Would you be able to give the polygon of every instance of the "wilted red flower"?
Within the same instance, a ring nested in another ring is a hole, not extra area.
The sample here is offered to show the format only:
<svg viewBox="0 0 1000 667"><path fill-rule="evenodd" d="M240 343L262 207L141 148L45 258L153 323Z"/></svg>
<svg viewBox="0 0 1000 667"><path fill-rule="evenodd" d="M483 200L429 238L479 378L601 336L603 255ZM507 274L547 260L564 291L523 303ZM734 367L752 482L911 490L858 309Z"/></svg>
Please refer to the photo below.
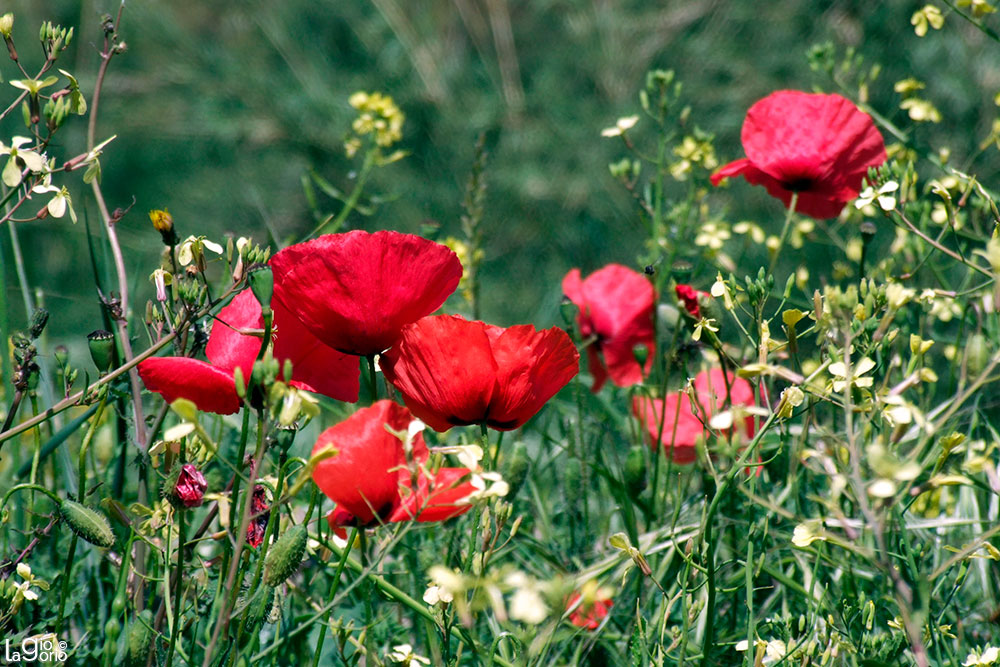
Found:
<svg viewBox="0 0 1000 667"><path fill-rule="evenodd" d="M812 94L788 90L773 93L754 104L748 111L742 128L741 139L747 157L727 164L711 176L712 183L716 185L724 178L741 175L751 184L763 185L771 195L780 199L788 208L793 193L799 193L795 210L819 219L838 216L845 204L857 197L868 169L883 164L887 158L882 137L869 116L861 111L850 101L836 94Z"/></svg>
<svg viewBox="0 0 1000 667"><path fill-rule="evenodd" d="M193 401L200 410L221 414L229 414L239 411L240 403L234 379L235 368L240 368L245 379L249 378L262 343L262 338L238 333L238 329L263 329L263 319L260 304L250 290L246 289L239 293L218 315L205 350L209 362L183 357L148 358L139 364L139 373L148 389L161 394L169 403L181 397ZM286 298L280 285L276 285L271 305L274 312L274 356L278 361L290 360L293 366L292 385L308 391L324 394L335 399L350 402L357 401L359 389L359 366L355 358L336 351L320 342L283 305Z"/></svg>
<svg viewBox="0 0 1000 667"><path fill-rule="evenodd" d="M687 393L681 392L670 393L662 400L636 396L633 400L633 413L645 427L650 444L654 449L658 448L656 443L660 443L675 463L688 464L696 460L695 444L706 431L706 424L712 416L732 405L751 406L755 404L753 390L748 382L732 373L723 374L721 369L716 368L697 375L694 382L694 392L697 403L693 405ZM744 421L743 433L748 438L754 436L753 416L747 416ZM726 395L731 396L731 402L727 402ZM730 384L727 393L727 378Z"/></svg>
<svg viewBox="0 0 1000 667"><path fill-rule="evenodd" d="M381 357L381 367L386 380L395 386L412 412L436 431L442 432L458 425L484 424L498 430L512 430L523 425L578 372L579 355L568 335L557 327L538 332L532 325L517 325L505 329L478 321L468 321L458 316L442 315L422 319L404 328L400 341Z"/></svg>
<svg viewBox="0 0 1000 667"><path fill-rule="evenodd" d="M369 525L373 523L415 520L423 522L444 520L468 511L472 504L460 502L476 490L469 481L461 481L472 472L465 468L443 468L430 475L423 465L430 456L422 435L417 431L410 439L412 450L408 461L403 441L388 430L406 433L415 418L406 408L387 400L382 400L369 407L360 409L346 420L324 431L315 443L313 455L331 445L337 451L335 455L320 462L311 475L321 491L337 503L337 508L328 516L332 527L337 528L347 525ZM412 487L414 475L417 483L416 490ZM417 467L411 472L410 460Z"/></svg>
<svg viewBox="0 0 1000 667"><path fill-rule="evenodd" d="M203 474L192 464L184 464L179 471L173 490L173 497L185 507L191 508L200 506L203 501L204 494L207 489L207 482Z"/></svg>
<svg viewBox="0 0 1000 667"><path fill-rule="evenodd" d="M363 356L380 353L398 341L401 328L438 309L456 288L462 276L462 266L454 252L444 246L417 236L390 231L374 232L352 231L347 233L325 235L311 241L290 246L277 253L271 260L276 279L285 289L285 303L314 335L331 347L346 353Z"/></svg>
<svg viewBox="0 0 1000 667"><path fill-rule="evenodd" d="M606 597L598 597L589 603L585 600L581 601L583 597L581 593L577 592L567 602L566 609L574 609L570 612L569 620L573 625L590 630L596 630L604 618L608 615L613 604L613 600Z"/></svg>
<svg viewBox="0 0 1000 667"><path fill-rule="evenodd" d="M253 491L251 502L250 511L251 517L248 526L246 535L247 543L252 547L257 548L263 543L270 514L266 488L261 485L256 485Z"/></svg>
<svg viewBox="0 0 1000 667"><path fill-rule="evenodd" d="M640 383L651 368L655 354L655 340L653 322L656 295L653 286L642 274L619 264L610 264L583 279L578 269L571 270L564 278L562 284L563 294L579 308L578 324L582 338L597 337L587 348L589 366L593 379L592 392L598 392L609 376L617 386L628 386ZM633 350L639 345L645 345L648 354L644 369L637 360Z"/></svg>
<svg viewBox="0 0 1000 667"><path fill-rule="evenodd" d="M684 284L679 284L675 286L675 292L678 298L682 303L687 312L695 318L701 318L699 301L699 297L710 297L707 293L696 290L692 286Z"/></svg>

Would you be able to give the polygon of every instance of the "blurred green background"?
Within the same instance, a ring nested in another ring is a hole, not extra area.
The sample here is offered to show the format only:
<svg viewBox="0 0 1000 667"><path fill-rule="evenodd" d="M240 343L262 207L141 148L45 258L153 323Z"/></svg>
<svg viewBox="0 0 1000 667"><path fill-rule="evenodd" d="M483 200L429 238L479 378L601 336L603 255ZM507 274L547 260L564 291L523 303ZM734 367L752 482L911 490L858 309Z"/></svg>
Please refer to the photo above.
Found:
<svg viewBox="0 0 1000 667"><path fill-rule="evenodd" d="M923 39L916 37L908 19L925 2L815 1L810 0L637 2L533 0L374 0L367 2L289 0L285 2L129 0L120 31L129 49L112 63L99 113L98 138L119 135L103 157L105 193L111 208L135 205L119 226L133 287L136 313L153 293L148 279L161 245L146 216L151 208L169 207L182 236L196 232L218 240L226 233L290 242L315 225L300 182L310 167L340 188L349 188L353 167L342 146L356 112L346 102L356 89L392 94L407 116L402 146L410 156L377 172L368 191L385 199L371 219L352 215L348 226L417 232L427 220L441 224L442 236L459 234L460 205L478 133L487 132L490 153L484 221L486 256L482 277L483 318L505 325L525 320L547 325L558 320L561 277L575 265L588 272L610 261L634 264L647 234L632 200L609 175L607 164L625 155L621 141L599 135L619 117L639 112L637 94L650 68L675 69L691 111L688 123L716 135L719 163L742 157L738 134L746 108L775 88L835 90L829 81L809 68L805 52L815 43L833 41L841 52L849 46L884 70L871 90L871 104L889 118L909 127L892 84L911 75L928 83L923 95L937 105L946 121L916 128L915 142L934 149L948 144L958 165L974 155L997 113L992 97L1000 88L1000 61L981 55L988 38L954 15ZM30 280L53 313L50 335L80 337L101 324L88 266L83 217L98 222L92 196L75 175L68 179L82 221L48 220L18 225ZM118 10L112 0L16 0L3 6L16 14L15 41L29 72L40 62L36 33L41 19L78 27L76 37L58 65L75 73L89 99L97 69L101 14ZM731 220L754 219L775 234L784 212L762 190L741 184L717 193L716 204ZM1 230L12 326L23 326L24 314L11 261L9 233ZM73 119L53 151L65 158L85 149L85 119ZM997 173L997 150L978 155L975 168L984 179ZM4 141L25 130L18 112L3 123ZM0 65L5 82L19 75L6 57ZM334 212L339 204L326 198L322 206ZM652 141L639 124L638 141Z"/></svg>

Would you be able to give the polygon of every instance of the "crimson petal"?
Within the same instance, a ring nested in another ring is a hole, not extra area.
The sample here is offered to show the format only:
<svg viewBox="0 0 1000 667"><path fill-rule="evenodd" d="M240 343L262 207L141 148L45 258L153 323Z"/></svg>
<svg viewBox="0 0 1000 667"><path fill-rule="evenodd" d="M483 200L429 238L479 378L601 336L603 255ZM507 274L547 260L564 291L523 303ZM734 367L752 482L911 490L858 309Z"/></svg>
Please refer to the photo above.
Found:
<svg viewBox="0 0 1000 667"><path fill-rule="evenodd" d="M335 455L320 462L312 473L313 479L323 493L336 502L343 511L354 515L362 525L391 513L398 506L400 480L408 477L407 460L402 441L386 430L406 431L413 418L408 409L386 400L382 400L369 407L360 409L346 420L324 431L319 437L313 450L313 455L328 446L332 446L338 451ZM413 459L418 463L425 461L429 455L421 433L413 438Z"/></svg>
<svg viewBox="0 0 1000 667"><path fill-rule="evenodd" d="M276 282L283 286L285 303L311 332L326 344L342 352L363 356L380 353L396 342L404 325L415 321L439 308L456 288L462 274L462 266L454 252L444 246L417 236L389 231L374 232L354 231L346 233L326 235L305 243L293 245L277 253L271 260Z"/></svg>
<svg viewBox="0 0 1000 667"><path fill-rule="evenodd" d="M183 398L190 400L201 410L218 414L231 414L239 411L241 403L237 394L232 373L219 369L205 362L184 357L147 358L138 365L138 371L146 387L151 391L161 394L168 403Z"/></svg>

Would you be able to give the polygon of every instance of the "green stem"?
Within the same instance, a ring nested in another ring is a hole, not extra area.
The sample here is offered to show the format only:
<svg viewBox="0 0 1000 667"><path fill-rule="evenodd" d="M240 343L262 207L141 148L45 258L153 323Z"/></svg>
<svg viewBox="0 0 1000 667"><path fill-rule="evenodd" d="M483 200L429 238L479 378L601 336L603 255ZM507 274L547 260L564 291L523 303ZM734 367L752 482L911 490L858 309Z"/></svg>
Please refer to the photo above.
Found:
<svg viewBox="0 0 1000 667"><path fill-rule="evenodd" d="M176 513L178 517L178 541L176 559L176 568L174 573L173 610L173 621L165 666L171 667L181 624L181 599L183 575L185 544L185 521L187 513L187 509L179 509Z"/></svg>
<svg viewBox="0 0 1000 667"><path fill-rule="evenodd" d="M789 234L798 199L798 192L793 192L787 210L786 215L778 245L775 249L769 268L769 273L773 274L779 257Z"/></svg>
<svg viewBox="0 0 1000 667"><path fill-rule="evenodd" d="M715 563L716 543L713 532L714 518L721 501L727 493L737 475L743 470L746 463L756 450L760 440L777 418L777 414L772 412L750 443L727 473L714 496L705 514L703 532L703 542L707 547L706 557L707 597L705 612L706 616L706 626L703 644L702 667L708 667L712 664L711 660L714 638L716 616L715 605L716 590L715 575Z"/></svg>
<svg viewBox="0 0 1000 667"><path fill-rule="evenodd" d="M345 567L352 547L358 539L359 534L361 529L354 528L350 536L347 546L343 551L328 593L326 609L323 615L323 626L320 631L313 659L313 667L318 667L328 626L331 608L335 597L338 590L342 574Z"/></svg>
<svg viewBox="0 0 1000 667"><path fill-rule="evenodd" d="M377 378L374 355L367 355L365 358L367 362L368 374L370 386L370 396L372 405L378 401L378 395Z"/></svg>
<svg viewBox="0 0 1000 667"><path fill-rule="evenodd" d="M310 238L318 234L328 225L332 225L331 233L337 232L343 224L348 216L356 207L366 183L374 166L377 149L372 149L367 152L356 183L343 207L335 218L325 220L310 232L303 240Z"/></svg>
<svg viewBox="0 0 1000 667"><path fill-rule="evenodd" d="M92 441L103 414L109 393L106 386L104 387L97 410L85 435L80 448L78 466L79 494L79 500L82 502L86 495L87 484L86 465L86 454Z"/></svg>
<svg viewBox="0 0 1000 667"><path fill-rule="evenodd" d="M66 601L69 597L71 577L78 537L74 532L71 539L70 547L67 556L63 576L64 577L55 626L55 632L58 636L61 632L63 624Z"/></svg>

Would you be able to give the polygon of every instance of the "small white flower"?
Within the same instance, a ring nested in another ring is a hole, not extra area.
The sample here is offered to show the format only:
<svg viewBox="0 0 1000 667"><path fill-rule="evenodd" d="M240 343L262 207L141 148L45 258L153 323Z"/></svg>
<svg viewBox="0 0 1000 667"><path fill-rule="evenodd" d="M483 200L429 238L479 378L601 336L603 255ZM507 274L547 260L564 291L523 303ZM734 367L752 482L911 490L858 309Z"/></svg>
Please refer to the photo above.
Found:
<svg viewBox="0 0 1000 667"><path fill-rule="evenodd" d="M423 597L424 602L430 606L434 606L440 603L449 603L453 601L454 597L452 593L446 589L438 585L430 584L425 591Z"/></svg>
<svg viewBox="0 0 1000 667"><path fill-rule="evenodd" d="M635 126L639 119L639 116L636 115L620 118L616 122L615 126L602 130L601 135L604 137L611 137L620 136L626 133L630 129Z"/></svg>
<svg viewBox="0 0 1000 667"><path fill-rule="evenodd" d="M22 169L19 163L18 159L33 173L41 173L46 170L47 164L43 155L29 149L21 149L22 145L33 143L31 138L17 136L12 138L10 147L0 142L0 155L11 155L2 172L2 181L9 187L13 188L18 186L22 179Z"/></svg>
<svg viewBox="0 0 1000 667"><path fill-rule="evenodd" d="M884 211L892 211L896 206L896 198L893 194L899 189L899 183L891 180L885 183L877 190L870 186L861 192L858 198L855 202L855 208L860 209L870 205L877 200L879 207Z"/></svg>
<svg viewBox="0 0 1000 667"><path fill-rule="evenodd" d="M844 362L836 362L830 365L829 372L836 378L833 382L833 390L838 393L843 392L846 387L850 384L859 388L872 387L874 379L871 377L862 377L875 367L875 362L869 358L865 357L858 361L856 365L849 372Z"/></svg>
<svg viewBox="0 0 1000 667"><path fill-rule="evenodd" d="M431 665L430 660L424 657L413 653L413 647L409 644L401 644L393 647L392 651L386 657L395 663L409 666L416 664L420 664Z"/></svg>

